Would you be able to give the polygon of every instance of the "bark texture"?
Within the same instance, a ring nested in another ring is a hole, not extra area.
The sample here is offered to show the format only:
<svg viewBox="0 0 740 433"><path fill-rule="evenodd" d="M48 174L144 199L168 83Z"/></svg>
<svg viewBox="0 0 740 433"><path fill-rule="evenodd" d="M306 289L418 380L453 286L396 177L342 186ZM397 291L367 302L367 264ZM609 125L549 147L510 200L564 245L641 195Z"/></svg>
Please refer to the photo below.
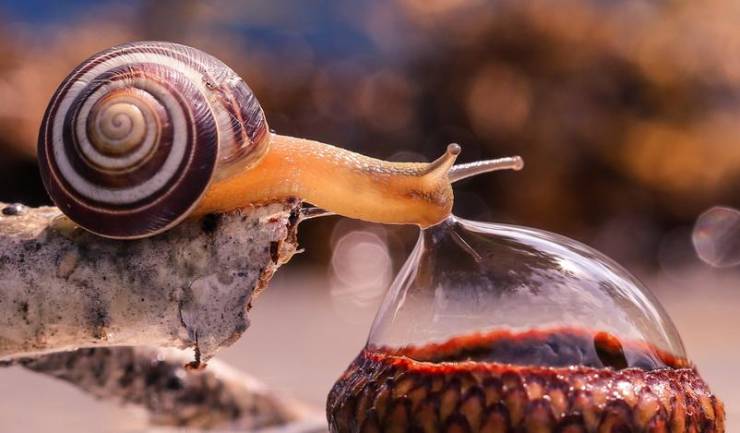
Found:
<svg viewBox="0 0 740 433"><path fill-rule="evenodd" d="M117 347L113 348L96 348L50 354L15 361L28 369L66 381L97 398L118 403L143 407L149 414L152 425L235 431L247 431L292 426L302 431L326 431L326 423L323 414L270 391L260 382L217 361L208 362L207 368L193 369L185 366L192 357L188 353L176 350L138 347Z"/></svg>
<svg viewBox="0 0 740 433"><path fill-rule="evenodd" d="M296 250L295 233L300 202L288 201L187 221L159 236L136 241L118 241L97 237L75 226L55 208L49 207L31 209L18 205L0 204L0 361L85 347L112 346L195 347L197 356L208 360L218 349L234 342L248 326L248 308L253 297L267 282L276 268L287 261Z"/></svg>

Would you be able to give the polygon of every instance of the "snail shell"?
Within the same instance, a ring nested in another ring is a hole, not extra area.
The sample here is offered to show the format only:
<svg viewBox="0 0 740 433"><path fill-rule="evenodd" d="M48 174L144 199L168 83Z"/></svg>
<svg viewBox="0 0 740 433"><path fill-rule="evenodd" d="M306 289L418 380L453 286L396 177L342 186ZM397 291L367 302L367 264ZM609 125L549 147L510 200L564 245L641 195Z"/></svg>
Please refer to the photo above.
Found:
<svg viewBox="0 0 740 433"><path fill-rule="evenodd" d="M87 59L62 82L48 106L40 131L38 153L44 183L54 202L73 220L88 230L111 238L138 238L162 232L181 221L195 207L214 178L228 176L231 167L243 168L259 161L269 145L267 125L263 111L251 90L237 74L217 59L197 49L173 43L153 42L137 42L110 48Z"/></svg>

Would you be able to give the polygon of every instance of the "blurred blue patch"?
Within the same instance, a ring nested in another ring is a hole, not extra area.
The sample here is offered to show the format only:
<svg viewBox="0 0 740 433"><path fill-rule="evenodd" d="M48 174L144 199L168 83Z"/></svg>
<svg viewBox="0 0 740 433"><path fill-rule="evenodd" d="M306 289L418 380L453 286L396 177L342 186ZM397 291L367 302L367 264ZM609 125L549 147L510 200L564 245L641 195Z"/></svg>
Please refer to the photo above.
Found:
<svg viewBox="0 0 740 433"><path fill-rule="evenodd" d="M42 0L0 0L0 14L10 16L8 17L30 23L57 23L72 20L78 15L90 7L108 4L118 4L137 5L139 1L133 1L123 2L119 0L115 1L109 0L68 0L64 1Z"/></svg>
<svg viewBox="0 0 740 433"><path fill-rule="evenodd" d="M236 16L227 25L227 29L245 40L267 47L288 47L299 40L311 47L319 59L341 58L358 54L376 54L376 48L366 35L339 14L339 4L325 1L313 1L304 3L286 3L292 15L300 17L300 24L294 28L287 28L268 23L263 25L245 24ZM124 1L118 0L71 0L65 1L43 0L0 0L0 16L32 25L57 24L70 24L90 13L102 10L107 6L120 6L145 9L147 2L143 0ZM249 3L258 10L270 4L269 0ZM172 18L177 19L177 14Z"/></svg>

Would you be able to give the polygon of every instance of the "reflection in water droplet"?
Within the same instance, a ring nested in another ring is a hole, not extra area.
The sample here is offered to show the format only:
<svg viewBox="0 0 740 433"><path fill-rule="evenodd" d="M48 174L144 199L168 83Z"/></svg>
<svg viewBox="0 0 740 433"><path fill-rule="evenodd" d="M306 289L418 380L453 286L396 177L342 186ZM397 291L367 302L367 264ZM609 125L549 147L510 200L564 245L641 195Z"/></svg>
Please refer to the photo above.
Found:
<svg viewBox="0 0 740 433"><path fill-rule="evenodd" d="M693 244L697 254L702 261L714 267L730 267L740 265L740 211L726 207L713 207L699 217L695 225L692 237Z"/></svg>
<svg viewBox="0 0 740 433"><path fill-rule="evenodd" d="M602 364L605 366L611 367L617 370L626 368L628 364L622 343L617 337L606 332L598 332L594 337L594 348Z"/></svg>
<svg viewBox="0 0 740 433"><path fill-rule="evenodd" d="M564 237L528 228L476 222L451 217L439 225L423 230L414 250L389 290L374 323L368 343L368 348L407 356L420 361L438 362L466 360L552 366L581 365L621 369L629 366L650 369L679 365L685 357L683 346L674 326L650 292L625 270L593 249Z"/></svg>

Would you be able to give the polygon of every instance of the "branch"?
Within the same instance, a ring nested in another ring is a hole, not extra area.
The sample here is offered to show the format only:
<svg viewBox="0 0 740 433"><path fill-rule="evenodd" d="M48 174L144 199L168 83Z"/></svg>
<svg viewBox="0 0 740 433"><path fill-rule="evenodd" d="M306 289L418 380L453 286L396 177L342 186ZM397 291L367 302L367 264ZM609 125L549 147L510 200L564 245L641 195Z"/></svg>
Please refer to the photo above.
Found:
<svg viewBox="0 0 740 433"><path fill-rule="evenodd" d="M207 368L195 370L183 367L191 358L187 353L175 350L135 347L87 349L48 355L16 361L27 368L68 382L99 399L144 407L149 412L152 425L204 429L225 429L229 431L251 431L268 428L288 428L293 431L326 431L326 422L323 415L299 403L277 395L256 380L217 361L209 362Z"/></svg>
<svg viewBox="0 0 740 433"><path fill-rule="evenodd" d="M227 346L237 339L249 324L247 313L252 297L264 287L277 267L289 260L296 248L295 236L299 202L291 201L187 221L159 236L135 241L117 241L98 237L76 227L53 207L30 209L15 205L7 206L1 203L0 228L0 360L70 350L80 347L112 346L195 347L197 356L208 359L221 347Z"/></svg>

